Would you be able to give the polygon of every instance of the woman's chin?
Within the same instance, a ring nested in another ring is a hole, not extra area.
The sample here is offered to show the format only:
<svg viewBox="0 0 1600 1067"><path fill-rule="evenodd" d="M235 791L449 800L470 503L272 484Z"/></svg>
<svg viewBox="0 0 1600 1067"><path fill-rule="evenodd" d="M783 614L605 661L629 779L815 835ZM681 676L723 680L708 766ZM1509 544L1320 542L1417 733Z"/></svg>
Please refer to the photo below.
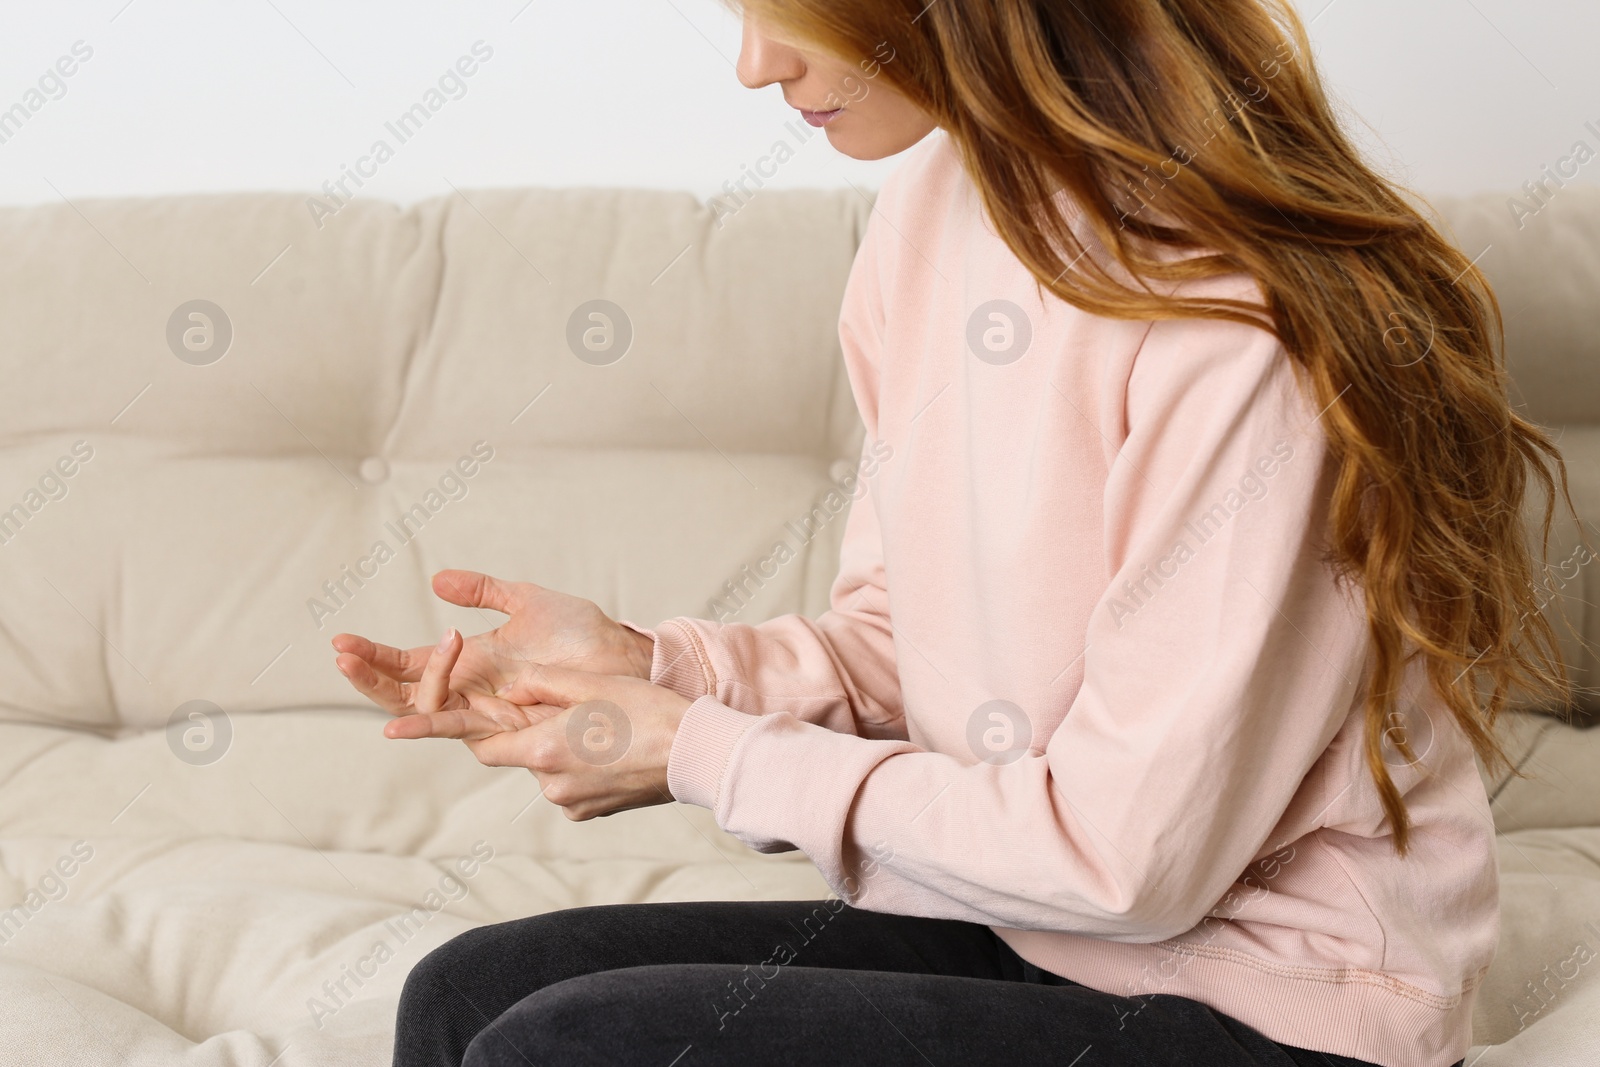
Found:
<svg viewBox="0 0 1600 1067"><path fill-rule="evenodd" d="M872 146L863 146L856 144L854 138L836 133L825 127L823 131L834 150L850 158L863 161L882 158L880 154L873 153Z"/></svg>
<svg viewBox="0 0 1600 1067"><path fill-rule="evenodd" d="M822 128L831 146L843 155L859 161L875 161L895 155L911 147L922 138L910 139L903 138L863 137L858 131L854 133L847 129L841 129L835 124Z"/></svg>

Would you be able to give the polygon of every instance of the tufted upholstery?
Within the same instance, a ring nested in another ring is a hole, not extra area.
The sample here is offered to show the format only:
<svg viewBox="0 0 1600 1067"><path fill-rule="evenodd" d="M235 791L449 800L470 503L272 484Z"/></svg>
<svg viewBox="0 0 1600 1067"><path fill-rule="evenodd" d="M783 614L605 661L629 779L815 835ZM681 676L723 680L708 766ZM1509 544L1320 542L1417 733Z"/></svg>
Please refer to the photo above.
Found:
<svg viewBox="0 0 1600 1067"><path fill-rule="evenodd" d="M350 702L344 681L330 667L326 637L347 628L423 643L447 625L482 622L440 609L419 579L444 565L479 567L581 593L640 619L693 612L825 484L831 462L854 457L860 430L836 351L836 305L868 205L855 198L770 193L719 232L692 197L619 193L485 192L398 209L355 202L318 232L299 197L236 196L61 207L3 213L6 389L0 414L7 506L81 438L95 457L4 546L7 582L32 625L7 629L1 649L7 717L102 726L160 726L183 701L203 697L232 712ZM607 367L580 362L566 346L566 320L581 302L620 299L636 335L626 357ZM195 297L220 304L234 325L231 350L216 364L195 367L175 359L164 336L170 312ZM478 440L494 454L407 546L385 526L417 503ZM396 553L319 629L306 603L361 558L381 539ZM813 544L819 566L795 566L765 592L771 609L819 608L827 586L826 542Z"/></svg>
<svg viewBox="0 0 1600 1067"><path fill-rule="evenodd" d="M648 624L674 614L709 615L732 582L751 594L740 620L824 608L843 523L830 523L772 578L744 574L854 459L862 437L836 344L838 298L871 204L857 193L763 192L723 225L689 196L646 191L469 191L406 208L354 201L318 228L298 196L256 195L92 202L0 211L0 991L0 1063L383 1064L404 971L430 948L469 926L585 902L713 897L782 898L827 891L803 856L756 856L721 833L701 809L661 806L575 827L541 799L527 773L482 768L454 742L391 743L331 665L330 634L348 629L404 646L432 641L449 624L473 633L499 619L435 601L425 579L446 565L484 570L589 596L611 613ZM1530 1017L1522 986L1565 959L1600 911L1600 738L1543 717L1507 723L1535 781L1491 781L1505 846L1506 937L1477 1013L1484 1064L1558 1063L1600 1001L1599 966L1583 969ZM1478 251L1507 308L1512 371L1530 417L1558 428L1586 519L1600 524L1600 194L1570 190L1519 233L1499 197L1438 202L1469 254ZM1600 568L1583 566L1563 581L1564 609L1591 642L1600 636ZM582 347L582 333L607 323L572 314L594 299L619 305L633 337L621 359ZM194 299L221 307L232 334L225 355L200 321L172 315ZM210 748L184 741L194 700L212 704ZM1593 655L1572 637L1574 663L1593 672ZM1553 560L1573 549L1576 531L1564 527Z"/></svg>

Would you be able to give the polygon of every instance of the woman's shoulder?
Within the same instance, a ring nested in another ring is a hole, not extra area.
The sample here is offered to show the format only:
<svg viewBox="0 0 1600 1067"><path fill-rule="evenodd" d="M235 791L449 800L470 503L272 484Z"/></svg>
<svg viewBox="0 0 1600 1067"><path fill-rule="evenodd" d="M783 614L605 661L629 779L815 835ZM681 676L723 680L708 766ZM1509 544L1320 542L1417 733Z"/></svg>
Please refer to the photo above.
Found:
<svg viewBox="0 0 1600 1067"><path fill-rule="evenodd" d="M925 211L946 197L965 193L963 187L972 185L964 171L958 150L945 129L937 128L903 153L899 162L882 181L874 207L898 224L903 218L909 223L918 211Z"/></svg>

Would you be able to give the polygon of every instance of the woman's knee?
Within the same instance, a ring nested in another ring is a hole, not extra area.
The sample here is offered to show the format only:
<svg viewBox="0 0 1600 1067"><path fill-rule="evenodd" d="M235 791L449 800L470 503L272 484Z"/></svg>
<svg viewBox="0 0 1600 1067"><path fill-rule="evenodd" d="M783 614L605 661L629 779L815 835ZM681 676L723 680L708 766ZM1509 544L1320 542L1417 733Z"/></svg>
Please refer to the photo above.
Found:
<svg viewBox="0 0 1600 1067"><path fill-rule="evenodd" d="M402 992L402 1002L424 1012L455 998L451 992L465 981L471 984L471 977L479 968L485 953L492 950L492 927L481 927L461 933L430 951L408 973Z"/></svg>
<svg viewBox="0 0 1600 1067"><path fill-rule="evenodd" d="M558 982L522 999L478 1033L469 1046L461 1067L525 1067L529 1064L647 1062L669 1063L706 1024L712 1003L709 982L722 968L648 966L598 972ZM690 1010L698 1005L704 1012Z"/></svg>
<svg viewBox="0 0 1600 1067"><path fill-rule="evenodd" d="M551 984L606 966L605 961L592 959L593 952L585 951L590 942L605 944L604 930L606 915L598 909L582 908L551 912L467 930L429 952L411 969L402 992L402 1003L423 1010L445 1008L453 1011L472 1006L488 1012L490 1018L522 998Z"/></svg>
<svg viewBox="0 0 1600 1067"><path fill-rule="evenodd" d="M425 1049L427 1054L403 1062L457 1062L469 1041L483 1032L485 1044L495 1045L494 1033L502 1014L548 988L602 975L610 971L637 965L637 958L672 941L671 937L642 936L641 926L654 926L657 934L671 933L666 914L644 915L624 907L586 907L553 912L466 931L425 955L407 976L401 996L396 1027L397 1049ZM568 1019L584 1011L583 1001L575 1005L562 998L551 998L541 1007ZM555 1025L545 1020L532 1029L542 1034ZM586 996L589 1001L601 994L592 989ZM584 1024L574 1020L572 1027L580 1030Z"/></svg>
<svg viewBox="0 0 1600 1067"><path fill-rule="evenodd" d="M545 964L547 956L535 947L558 935L552 917L540 916L466 930L428 953L407 973L396 1015L395 1043L397 1065L458 1064L471 1039L485 1026L520 999L563 977L550 972Z"/></svg>
<svg viewBox="0 0 1600 1067"><path fill-rule="evenodd" d="M485 1026L469 1044L461 1067L524 1067L529 1063L582 1062L602 1051L598 1046L609 1029L624 1025L623 993L613 975L605 972L564 980L530 994Z"/></svg>

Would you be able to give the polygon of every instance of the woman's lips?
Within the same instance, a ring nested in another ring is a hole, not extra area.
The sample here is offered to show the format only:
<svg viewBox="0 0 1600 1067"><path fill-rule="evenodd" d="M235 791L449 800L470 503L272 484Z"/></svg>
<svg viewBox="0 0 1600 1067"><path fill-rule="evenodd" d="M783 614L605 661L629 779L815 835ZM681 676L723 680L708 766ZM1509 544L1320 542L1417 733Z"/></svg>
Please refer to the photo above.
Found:
<svg viewBox="0 0 1600 1067"><path fill-rule="evenodd" d="M800 112L805 121L814 127L823 127L836 119L842 113L843 107L825 111L814 111L801 108Z"/></svg>

